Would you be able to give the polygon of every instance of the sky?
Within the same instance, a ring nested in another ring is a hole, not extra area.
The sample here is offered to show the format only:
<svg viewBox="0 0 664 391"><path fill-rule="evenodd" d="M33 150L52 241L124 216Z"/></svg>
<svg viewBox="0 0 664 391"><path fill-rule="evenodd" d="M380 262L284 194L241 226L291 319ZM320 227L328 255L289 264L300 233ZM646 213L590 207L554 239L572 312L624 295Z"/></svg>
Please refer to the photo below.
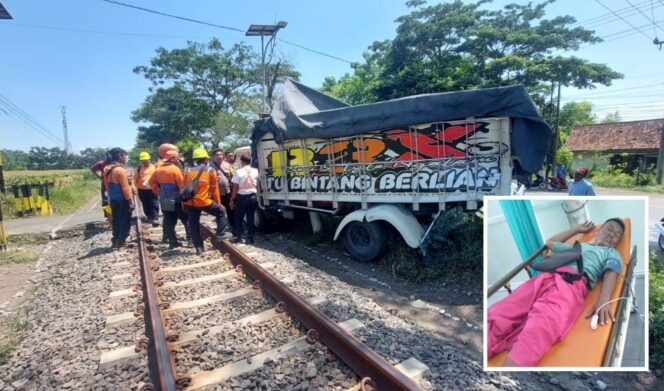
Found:
<svg viewBox="0 0 664 391"><path fill-rule="evenodd" d="M260 54L260 38L245 37L244 33L170 18L97 0L0 0L14 19L0 21L0 148L28 150L32 146L63 146L62 116L61 107L65 105L69 140L75 152L87 147L132 147L135 141L137 124L130 120L131 112L140 106L148 94L149 81L131 71L136 65L147 65L158 47L169 49L186 47L187 41L207 42L215 36L227 47L241 41L249 43ZM583 26L596 32L606 42L584 46L574 53L565 53L608 65L626 76L609 87L601 86L593 90L563 89L561 102L584 100L592 102L598 118L619 110L623 120L637 120L664 117L664 54L652 42L656 36L664 42L664 0L558 0L547 8L546 18L570 14ZM395 19L409 12L404 0L290 0L286 1L152 0L120 0L124 3L243 30L251 24L273 24L280 20L288 21L287 27L278 33L278 38L349 61L362 61L362 54L372 42L394 38L396 26ZM279 40L275 50L294 63L304 84L318 88L327 76L339 77L352 70L348 62L326 57ZM496 9L514 1L496 0L485 8Z"/></svg>

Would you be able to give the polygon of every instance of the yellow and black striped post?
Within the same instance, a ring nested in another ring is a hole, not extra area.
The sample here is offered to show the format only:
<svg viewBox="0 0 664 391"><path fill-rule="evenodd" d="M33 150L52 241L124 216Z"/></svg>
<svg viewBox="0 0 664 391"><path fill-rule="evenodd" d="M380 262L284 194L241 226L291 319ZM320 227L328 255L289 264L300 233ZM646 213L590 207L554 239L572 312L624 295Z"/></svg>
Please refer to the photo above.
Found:
<svg viewBox="0 0 664 391"><path fill-rule="evenodd" d="M23 215L23 201L20 195L19 190L19 186L14 184L13 186L12 184L12 192L14 197L15 207L16 212L17 216L22 217Z"/></svg>

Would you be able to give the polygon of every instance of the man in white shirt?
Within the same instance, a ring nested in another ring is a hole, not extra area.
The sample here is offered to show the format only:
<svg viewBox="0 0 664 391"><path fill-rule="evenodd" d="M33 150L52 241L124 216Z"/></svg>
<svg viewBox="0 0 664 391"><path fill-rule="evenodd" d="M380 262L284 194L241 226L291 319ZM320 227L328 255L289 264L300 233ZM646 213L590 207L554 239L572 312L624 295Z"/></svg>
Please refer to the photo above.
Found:
<svg viewBox="0 0 664 391"><path fill-rule="evenodd" d="M250 166L251 160L250 156L244 155L240 159L242 167L237 170L232 178L233 189L230 206L235 210L235 235L230 242L237 243L242 240L243 232L243 220L246 214L247 224L247 244L254 244L254 215L257 204L258 179L259 175L258 170Z"/></svg>

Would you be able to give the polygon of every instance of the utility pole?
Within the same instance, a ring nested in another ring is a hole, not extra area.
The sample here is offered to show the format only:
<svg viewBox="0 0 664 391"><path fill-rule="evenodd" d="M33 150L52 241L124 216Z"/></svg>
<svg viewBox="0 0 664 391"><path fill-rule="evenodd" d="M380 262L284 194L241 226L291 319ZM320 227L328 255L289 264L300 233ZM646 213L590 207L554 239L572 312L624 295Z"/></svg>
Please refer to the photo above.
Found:
<svg viewBox="0 0 664 391"><path fill-rule="evenodd" d="M65 106L61 106L62 120L63 131L64 137L64 149L65 155L69 155L72 151L71 150L71 145L68 138L68 133L66 115L66 108Z"/></svg>
<svg viewBox="0 0 664 391"><path fill-rule="evenodd" d="M245 36L261 36L261 58L263 81L262 85L263 107L264 112L269 112L270 109L267 103L267 73L265 60L266 56L266 49L274 40L279 29L285 28L287 26L287 22L283 21L279 21L276 25L251 25L245 34ZM264 40L264 36L270 36L270 38L265 44Z"/></svg>
<svg viewBox="0 0 664 391"><path fill-rule="evenodd" d="M557 88L557 102L555 123L554 132L553 144L552 161L552 176L556 176L557 173L556 168L557 161L556 160L556 154L558 147L559 124L560 108L561 83L559 80Z"/></svg>
<svg viewBox="0 0 664 391"><path fill-rule="evenodd" d="M662 121L660 125L659 134L660 132L660 142L657 161L656 178L656 184L662 184L662 180L664 172L664 121Z"/></svg>

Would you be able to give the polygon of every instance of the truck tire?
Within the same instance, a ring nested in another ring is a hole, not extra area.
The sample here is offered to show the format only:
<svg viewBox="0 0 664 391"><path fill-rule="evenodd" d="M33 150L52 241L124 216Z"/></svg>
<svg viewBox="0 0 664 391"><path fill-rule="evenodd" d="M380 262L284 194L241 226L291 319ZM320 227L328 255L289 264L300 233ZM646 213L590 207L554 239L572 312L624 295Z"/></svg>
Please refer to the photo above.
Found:
<svg viewBox="0 0 664 391"><path fill-rule="evenodd" d="M342 239L345 247L352 256L362 261L371 261L379 257L385 251L387 240L386 230L380 222L368 222L352 221L344 229Z"/></svg>
<svg viewBox="0 0 664 391"><path fill-rule="evenodd" d="M658 239L658 243L660 250L664 251L664 234L660 234L659 238Z"/></svg>

